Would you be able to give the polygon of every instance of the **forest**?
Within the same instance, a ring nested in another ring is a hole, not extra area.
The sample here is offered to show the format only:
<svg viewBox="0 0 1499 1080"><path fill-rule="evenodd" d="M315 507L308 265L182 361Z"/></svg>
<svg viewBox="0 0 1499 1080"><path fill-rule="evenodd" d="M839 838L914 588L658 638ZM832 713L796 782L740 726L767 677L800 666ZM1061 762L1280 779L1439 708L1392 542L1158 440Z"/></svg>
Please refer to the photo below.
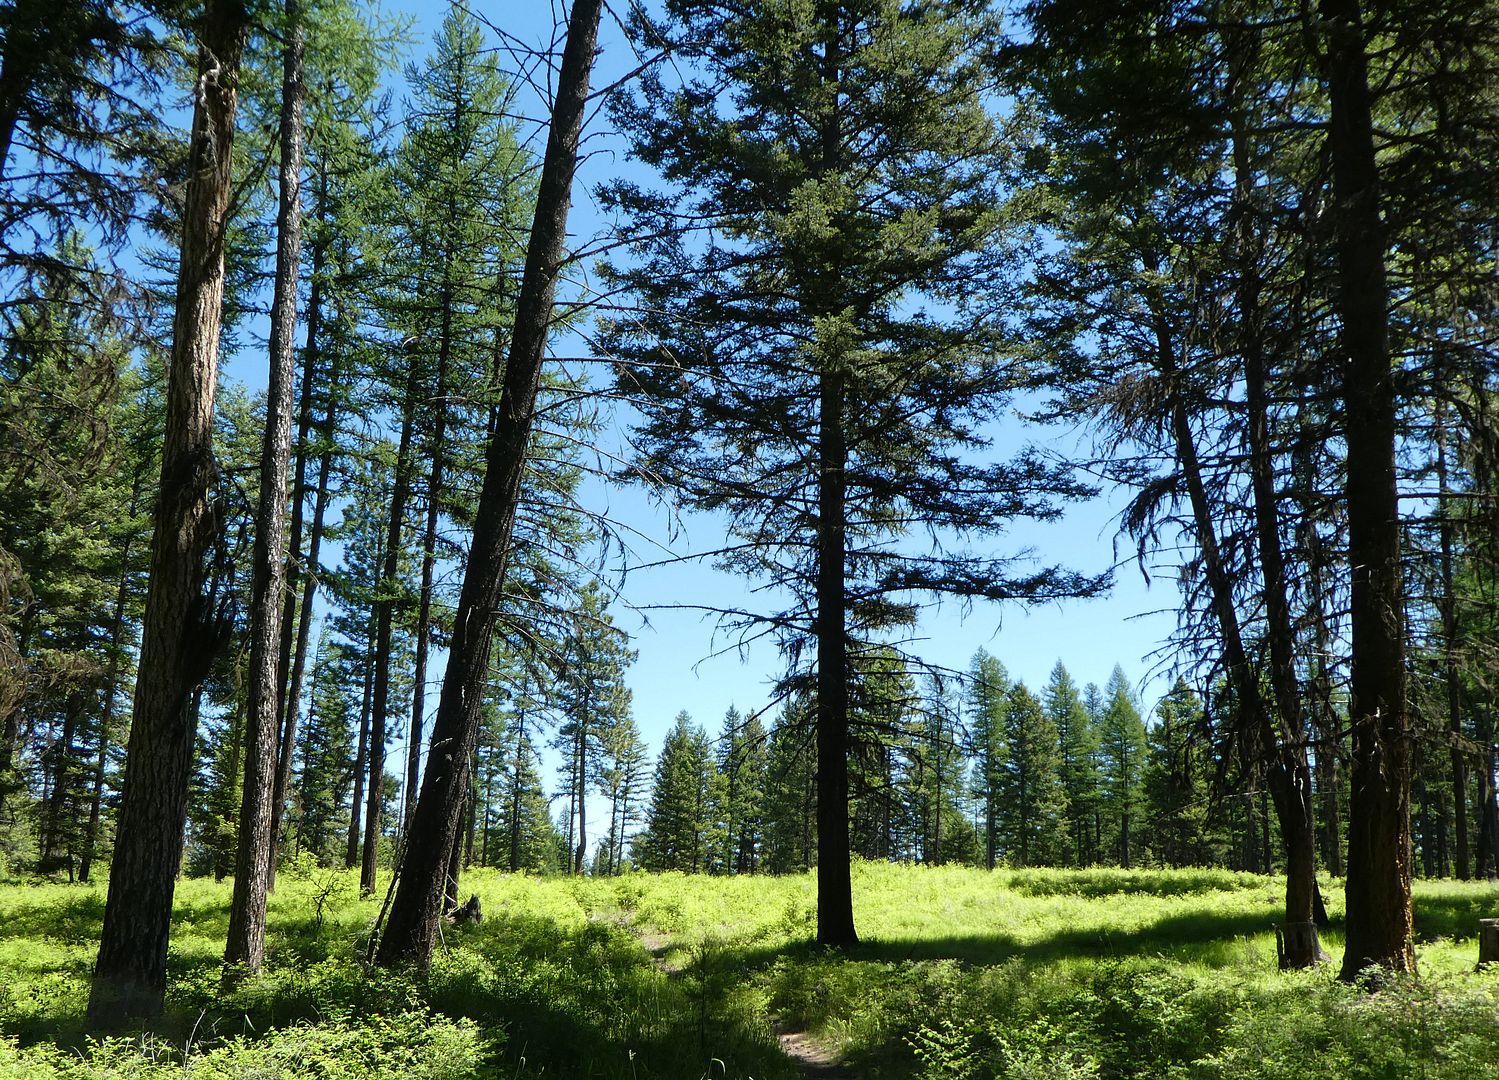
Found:
<svg viewBox="0 0 1499 1080"><path fill-rule="evenodd" d="M1499 352L1499 2L1262 0L656 0L376 7L353 0L6 0L0 27L0 1078L211 1077L1303 1077L1499 1077ZM1095 684L1072 676L1114 643L1077 636L1037 686L1006 669L1006 636L976 634L967 666L936 663L921 645L937 610L1088 609L1127 573L1169 576L1180 598L1170 638ZM634 666L651 639L641 571L691 563L718 576L683 608L704 616L700 655L676 656L683 677L708 652L774 655L775 678L720 717L638 715ZM1023 539L1102 499L1122 508L1088 563ZM684 522L716 538L688 552Z"/></svg>

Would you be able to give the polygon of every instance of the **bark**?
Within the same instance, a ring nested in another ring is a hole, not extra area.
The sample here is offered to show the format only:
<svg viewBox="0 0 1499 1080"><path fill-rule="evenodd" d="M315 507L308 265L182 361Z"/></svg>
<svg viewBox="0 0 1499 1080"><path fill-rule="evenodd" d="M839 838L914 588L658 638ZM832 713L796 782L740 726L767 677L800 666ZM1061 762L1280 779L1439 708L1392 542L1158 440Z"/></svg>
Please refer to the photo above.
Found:
<svg viewBox="0 0 1499 1080"><path fill-rule="evenodd" d="M287 38L283 58L276 266L270 320L270 364L252 569L249 707L238 850L225 953L225 978L258 972L264 960L267 898L272 872L274 813L280 709L279 661L286 564L288 475L290 465L298 278L301 256L301 187L303 99L303 45L299 0L284 0Z"/></svg>
<svg viewBox="0 0 1499 1080"><path fill-rule="evenodd" d="M489 655L519 498L526 453L531 434L557 279L563 266L566 226L603 0L576 0L572 8L511 342L502 389L500 413L486 452L486 467L468 563L454 625L447 666L420 797L411 821L407 858L376 960L386 966L409 961L424 967L430 959L440 915L444 861L458 827L489 669Z"/></svg>
<svg viewBox="0 0 1499 1080"><path fill-rule="evenodd" d="M166 427L147 596L122 803L99 950L87 1013L91 1026L114 1026L129 1018L159 1014L163 1006L172 897L181 854L194 738L189 703L224 635L204 595L203 561L219 530L211 496L215 473L211 439L224 280L224 243L231 196L231 157L239 64L249 25L241 0L210 0L200 20L198 70L167 396Z"/></svg>
<svg viewBox="0 0 1499 1080"><path fill-rule="evenodd" d="M311 286L306 317L307 333L300 383L295 472L291 502L292 511L278 673L280 729L272 815L271 885L274 889L286 800L290 785L316 589L318 559L329 495L328 486L333 451L332 438L336 423L339 374L335 363L328 373L328 400L320 428L321 446L314 512L306 556L302 557L308 443L316 385L324 286L322 272L326 255L326 240L313 246L310 269ZM319 221L326 222L327 178L325 170L319 177L318 206Z"/></svg>
<svg viewBox="0 0 1499 1080"><path fill-rule="evenodd" d="M1439 529L1441 587L1440 609L1443 631L1445 682L1449 730L1451 734L1450 754L1454 811L1454 869L1459 880L1469 880L1471 861L1468 809L1468 759L1463 747L1462 701L1458 659L1458 631L1454 578L1453 525L1447 510L1450 491L1445 437L1446 407L1444 402L1438 402L1435 422L1440 520Z"/></svg>
<svg viewBox="0 0 1499 1080"><path fill-rule="evenodd" d="M1410 740L1402 618L1403 594L1395 455L1397 401L1387 340L1388 294L1384 263L1387 246L1381 214L1366 58L1359 0L1321 0L1320 8L1327 39L1327 72L1331 107L1329 137L1335 207L1334 226L1337 260L1337 309L1341 323L1347 452L1346 485L1350 595L1351 669L1349 717L1352 734L1348 844L1346 946L1341 978L1353 981L1372 965L1403 972L1415 970L1410 891Z"/></svg>
<svg viewBox="0 0 1499 1080"><path fill-rule="evenodd" d="M410 803L419 789L425 718L427 667L431 633L431 613L436 555L436 544L445 451L447 410L445 399L452 344L452 297L450 288L445 287L441 301L442 307L437 370L433 392L434 425L430 450L432 458L427 487L426 512L422 549L421 581L416 631L414 683L405 789L407 802L406 815L411 813Z"/></svg>
<svg viewBox="0 0 1499 1080"><path fill-rule="evenodd" d="M842 425L845 375L837 370L822 375L820 406L818 563L816 589L817 709L817 943L840 947L855 945L858 939L853 919L848 816L848 673L845 577L846 539L845 531L847 450Z"/></svg>
<svg viewBox="0 0 1499 1080"><path fill-rule="evenodd" d="M347 834L345 867L350 869L358 862L360 853L361 819L365 774L368 756L373 685L373 665L366 668L362 697L356 756L353 772L353 788L349 826ZM366 655L372 653L373 643L371 639Z"/></svg>
<svg viewBox="0 0 1499 1080"><path fill-rule="evenodd" d="M1225 667L1248 733L1257 740L1266 768L1266 778L1287 850L1286 923L1313 922L1316 907L1315 840L1302 792L1294 786L1294 758L1290 746L1278 744L1269 709L1249 661L1233 597L1232 582L1217 540L1217 532L1181 387L1176 386L1171 395L1171 424L1216 618L1223 643ZM1158 361L1167 377L1178 382L1170 330L1163 324L1157 326Z"/></svg>

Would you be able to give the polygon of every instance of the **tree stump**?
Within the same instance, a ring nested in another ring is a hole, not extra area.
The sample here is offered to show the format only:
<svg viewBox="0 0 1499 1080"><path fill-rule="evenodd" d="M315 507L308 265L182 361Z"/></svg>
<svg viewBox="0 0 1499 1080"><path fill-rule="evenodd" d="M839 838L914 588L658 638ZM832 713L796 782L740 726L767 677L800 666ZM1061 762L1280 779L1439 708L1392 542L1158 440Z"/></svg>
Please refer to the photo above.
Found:
<svg viewBox="0 0 1499 1080"><path fill-rule="evenodd" d="M1491 963L1499 963L1499 917L1479 920L1479 953L1478 966L1481 968Z"/></svg>
<svg viewBox="0 0 1499 1080"><path fill-rule="evenodd" d="M1327 955L1322 951L1315 922L1290 922L1276 926L1277 949L1279 969L1284 970L1307 968L1324 961Z"/></svg>
<svg viewBox="0 0 1499 1080"><path fill-rule="evenodd" d="M451 907L445 914L446 921L456 924L472 923L477 924L482 923L482 912L479 898L475 893L464 905Z"/></svg>

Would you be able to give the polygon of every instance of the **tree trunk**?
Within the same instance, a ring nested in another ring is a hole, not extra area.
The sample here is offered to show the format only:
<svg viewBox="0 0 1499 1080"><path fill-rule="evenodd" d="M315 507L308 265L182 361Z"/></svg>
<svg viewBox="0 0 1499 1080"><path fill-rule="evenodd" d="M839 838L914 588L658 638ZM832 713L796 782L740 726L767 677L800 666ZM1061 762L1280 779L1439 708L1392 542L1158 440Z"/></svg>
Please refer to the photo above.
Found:
<svg viewBox="0 0 1499 1080"><path fill-rule="evenodd" d="M317 486L307 554L302 558L302 549L308 439L312 426L312 410L316 384L323 300L323 271L326 242L314 245L311 263L311 278L298 423L290 541L278 671L280 729L272 812L271 885L274 889L283 819L290 785L317 581L317 566L327 504L337 410L339 376L336 361L328 373L328 400L320 428L321 448ZM318 220L326 222L327 173L321 174L318 195Z"/></svg>
<svg viewBox="0 0 1499 1080"><path fill-rule="evenodd" d="M452 343L452 296L446 287L443 294L437 371L432 395L434 422L430 451L432 458L427 487L426 513L422 549L421 579L415 648L415 671L405 788L407 817L419 788L424 726L428 654L431 634L431 612L436 553L437 530L443 475L447 410L445 398Z"/></svg>
<svg viewBox="0 0 1499 1080"><path fill-rule="evenodd" d="M489 671L489 657L534 416L557 279L563 266L566 225L603 0L576 0L572 8L537 201L502 392L501 411L487 449L485 473L469 560L460 597L421 796L412 818L406 862L376 959L383 966L412 961L424 968L430 959L440 913L444 861L458 824Z"/></svg>
<svg viewBox="0 0 1499 1080"><path fill-rule="evenodd" d="M368 753L373 686L373 665L367 663L363 687L356 756L353 772L353 789L346 845L346 869L350 869L359 861L360 851L362 806ZM372 643L366 652L367 658L372 650Z"/></svg>
<svg viewBox="0 0 1499 1080"><path fill-rule="evenodd" d="M842 418L845 376L840 370L821 375L818 504L818 563L816 588L817 688L817 943L845 948L858 941L853 918L848 813L848 666L845 616L845 518L846 458Z"/></svg>
<svg viewBox="0 0 1499 1080"><path fill-rule="evenodd" d="M115 1026L132 1017L159 1015L163 1006L172 899L181 854L195 733L187 715L192 692L204 676L225 634L204 596L203 562L219 530L212 502L213 475L212 430L224 281L224 244L231 197L231 157L239 63L249 26L242 0L209 0L199 26L199 58L170 366L161 477L123 797L100 944L87 1012L93 1027Z"/></svg>
<svg viewBox="0 0 1499 1080"><path fill-rule="evenodd" d="M278 666L286 561L288 476L290 460L298 278L301 256L300 176L302 164L303 58L300 0L285 0L286 40L283 54L277 260L270 319L270 367L252 569L249 709L239 845L224 961L226 980L234 978L236 967L251 975L259 970L264 960L266 907L271 871L280 705Z"/></svg>
<svg viewBox="0 0 1499 1080"><path fill-rule="evenodd" d="M1347 453L1346 474L1351 641L1350 724L1352 729L1345 954L1340 977L1352 981L1373 964L1401 972L1415 970L1410 892L1409 733L1403 625L1403 593L1395 454L1397 401L1387 340L1388 294L1384 263L1386 253L1359 0L1319 0L1328 45L1327 68L1331 108L1329 142L1333 176L1338 285L1336 301L1341 323Z"/></svg>
<svg viewBox="0 0 1499 1080"><path fill-rule="evenodd" d="M1439 489L1439 528L1441 585L1440 612L1443 629L1445 679L1449 730L1451 734L1450 756L1454 810L1454 867L1459 880L1469 880L1471 863L1468 809L1468 759L1463 747L1462 701L1458 659L1458 634L1454 580L1453 527L1448 510L1449 481L1445 434L1446 420L1446 403L1438 401L1434 427L1437 447L1437 470Z"/></svg>
<svg viewBox="0 0 1499 1080"><path fill-rule="evenodd" d="M1223 645L1228 678L1251 735L1258 740L1266 768L1266 776L1287 850L1286 923L1313 922L1316 896L1314 840L1302 792L1293 787L1294 768L1288 768L1282 754L1276 752L1277 742L1267 706L1249 662L1233 598L1231 582L1219 550L1216 529L1180 384L1173 386L1171 402L1173 434L1191 506L1204 568ZM1164 326L1158 327L1158 359L1167 378L1178 384L1172 340ZM1267 858L1264 872L1271 871Z"/></svg>

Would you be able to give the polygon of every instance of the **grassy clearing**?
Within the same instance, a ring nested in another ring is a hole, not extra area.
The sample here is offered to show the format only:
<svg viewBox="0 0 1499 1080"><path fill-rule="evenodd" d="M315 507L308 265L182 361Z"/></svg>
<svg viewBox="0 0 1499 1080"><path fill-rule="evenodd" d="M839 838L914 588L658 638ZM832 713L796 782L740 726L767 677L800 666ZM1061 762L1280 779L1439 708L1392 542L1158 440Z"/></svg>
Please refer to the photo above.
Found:
<svg viewBox="0 0 1499 1080"><path fill-rule="evenodd" d="M865 865L855 868L856 915L865 943L847 956L812 947L815 895L810 877L699 879L673 874L576 881L473 873L464 884L484 902L485 924L451 932L426 978L365 971L358 962L379 902L358 900L353 877L321 871L285 874L271 905L270 959L265 975L221 996L218 963L227 922L228 886L189 880L179 886L168 1016L151 1034L99 1044L88 1041L80 1021L103 908L102 890L58 885L16 885L0 889L0 1078L420 1077L783 1078L796 1075L770 1034L773 1018L837 1049L861 1076L903 1078L1056 1077L1287 1078L1295 1076L1474 1078L1499 1075L1499 972L1472 973L1478 917L1499 913L1499 888L1489 884L1417 883L1422 978L1371 996L1339 986L1328 970L1292 975L1276 973L1273 929L1282 899L1276 879L1212 871L995 871ZM1335 921L1342 890L1328 888Z"/></svg>

